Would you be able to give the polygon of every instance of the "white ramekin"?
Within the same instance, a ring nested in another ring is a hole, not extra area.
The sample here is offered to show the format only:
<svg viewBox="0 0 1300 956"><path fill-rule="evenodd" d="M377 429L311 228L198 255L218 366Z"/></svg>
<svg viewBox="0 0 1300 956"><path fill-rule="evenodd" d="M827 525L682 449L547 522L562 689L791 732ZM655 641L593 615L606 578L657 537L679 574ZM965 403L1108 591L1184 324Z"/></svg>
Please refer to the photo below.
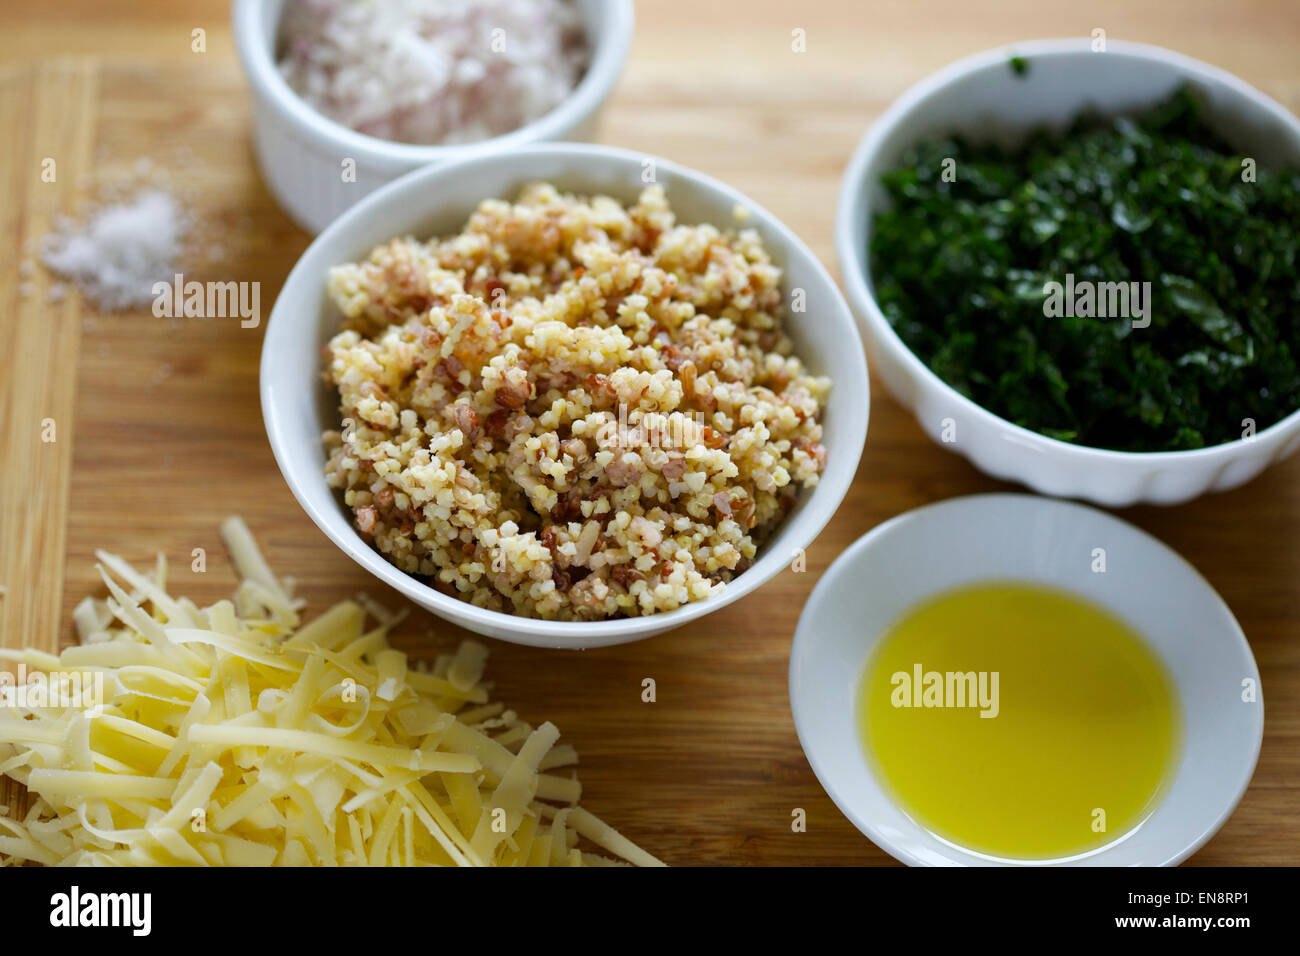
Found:
<svg viewBox="0 0 1300 956"><path fill-rule="evenodd" d="M1300 122L1276 102L1227 72L1176 53L1148 45L1108 41L1104 52L1094 52L1090 38L1034 41L985 52L960 61L910 88L875 122L858 147L843 178L836 228L836 246L845 288L863 329L871 362L893 395L914 413L921 426L938 444L960 453L989 475L1022 483L1037 491L1117 507L1140 503L1175 504L1211 491L1237 487L1300 447L1300 410L1245 440L1189 451L1133 453L1097 449L1055 440L1015 425L982 408L944 383L899 338L873 298L868 259L871 219L888 201L879 177L896 166L905 150L924 138L953 132L1010 138L1032 127L1064 128L1086 107L1111 115L1152 106L1187 82L1205 102L1207 122L1264 165L1300 163ZM1017 77L1007 62L1012 55L1024 58L1028 73Z"/></svg>
<svg viewBox="0 0 1300 956"><path fill-rule="evenodd" d="M356 132L316 112L290 88L278 71L274 57L278 26L286 0L233 0L233 31L237 48L254 95L254 146L265 182L284 212L306 231L315 234L350 206L377 188L417 168L484 150L511 150L536 142L584 138L592 133L598 113L623 70L635 25L632 0L577 0L588 34L592 57L582 80L562 103L542 117L510 133L477 143L451 146L426 146L391 142ZM355 161L355 180L344 181L344 161Z"/></svg>
<svg viewBox="0 0 1300 956"><path fill-rule="evenodd" d="M869 408L868 370L852 314L829 273L802 241L770 213L727 185L671 162L635 152L602 146L564 143L525 146L507 153L483 153L421 169L380 189L344 213L317 237L289 274L268 319L259 371L262 407L270 445L293 494L312 519L335 544L376 577L421 607L468 629L514 643L563 648L590 648L634 641L686 623L741 598L785 570L831 519L853 480L864 444ZM818 484L803 495L789 517L760 550L752 566L726 585L722 593L668 612L628 619L572 623L540 620L479 608L444 594L398 569L358 535L350 514L326 482L322 431L339 428L338 397L322 380L322 348L341 326L341 316L325 294L328 269L365 256L374 246L399 235L430 236L456 233L483 198L511 197L528 181L545 180L566 191L608 195L627 204L644 188L643 175L651 162L680 222L735 227L738 208L749 212L740 225L756 230L782 275L787 295L801 289L804 309L785 321L797 353L813 372L833 380L823 419L827 466Z"/></svg>

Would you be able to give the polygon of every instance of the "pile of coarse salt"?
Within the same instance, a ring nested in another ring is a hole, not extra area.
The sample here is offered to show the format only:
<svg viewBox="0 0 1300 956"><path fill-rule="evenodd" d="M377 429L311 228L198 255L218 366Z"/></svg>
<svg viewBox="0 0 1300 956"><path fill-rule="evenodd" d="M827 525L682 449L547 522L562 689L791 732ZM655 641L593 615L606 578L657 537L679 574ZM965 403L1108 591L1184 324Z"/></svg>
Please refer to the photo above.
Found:
<svg viewBox="0 0 1300 956"><path fill-rule="evenodd" d="M575 88L589 57L585 32L573 0L290 0L281 23L279 68L289 85L313 108L347 127L389 141L423 144L471 143L504 134L535 120L558 105Z"/></svg>
<svg viewBox="0 0 1300 956"><path fill-rule="evenodd" d="M155 282L172 280L190 218L175 197L163 189L149 186L129 198L96 207L83 223L62 216L55 222L55 231L43 238L39 252L42 263L57 275L75 282L85 298L99 311L115 311L140 307L152 301Z"/></svg>

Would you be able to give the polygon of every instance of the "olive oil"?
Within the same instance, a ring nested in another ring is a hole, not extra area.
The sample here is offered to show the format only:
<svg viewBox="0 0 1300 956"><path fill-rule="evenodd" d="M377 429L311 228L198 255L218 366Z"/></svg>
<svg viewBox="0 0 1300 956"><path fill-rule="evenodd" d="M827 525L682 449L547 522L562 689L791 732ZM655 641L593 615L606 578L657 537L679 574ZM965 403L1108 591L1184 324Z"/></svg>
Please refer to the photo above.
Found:
<svg viewBox="0 0 1300 956"><path fill-rule="evenodd" d="M1110 612L1062 591L1019 583L987 582L947 592L906 612L885 634L866 665L859 692L858 721L868 759L901 808L920 825L953 844L993 857L1032 860L1068 858L1113 842L1140 825L1153 812L1176 765L1180 748L1177 695L1163 665L1136 632Z"/></svg>

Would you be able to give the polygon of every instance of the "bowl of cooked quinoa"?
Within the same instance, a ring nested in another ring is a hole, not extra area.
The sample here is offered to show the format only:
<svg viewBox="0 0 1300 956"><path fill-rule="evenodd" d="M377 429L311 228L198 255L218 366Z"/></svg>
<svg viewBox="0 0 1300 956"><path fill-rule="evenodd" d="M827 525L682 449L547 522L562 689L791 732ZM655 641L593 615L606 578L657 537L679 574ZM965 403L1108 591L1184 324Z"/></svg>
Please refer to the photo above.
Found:
<svg viewBox="0 0 1300 956"><path fill-rule="evenodd" d="M291 273L268 321L261 368L262 406L273 451L294 495L326 534L365 568L432 612L482 634L540 646L587 647L626 642L666 630L736 600L795 563L838 507L856 471L866 431L869 386L861 342L846 304L818 259L779 220L727 186L664 160L606 147L552 143L417 171L361 202L319 236Z"/></svg>

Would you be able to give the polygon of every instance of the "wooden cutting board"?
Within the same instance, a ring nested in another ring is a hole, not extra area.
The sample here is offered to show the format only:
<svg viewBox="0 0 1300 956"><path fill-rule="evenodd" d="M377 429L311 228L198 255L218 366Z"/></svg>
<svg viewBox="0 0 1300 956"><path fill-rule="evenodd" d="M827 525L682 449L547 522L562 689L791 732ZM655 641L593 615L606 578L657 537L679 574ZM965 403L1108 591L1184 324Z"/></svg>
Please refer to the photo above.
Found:
<svg viewBox="0 0 1300 956"><path fill-rule="evenodd" d="M0 227L6 250L0 268L0 541L0 645L54 648L72 641L71 610L84 594L100 592L92 552L101 546L142 565L165 553L173 591L206 603L228 595L234 584L217 532L225 515L243 514L277 572L294 576L313 609L364 590L396 607L402 601L340 554L303 514L282 481L263 434L256 386L262 329L241 329L237 320L159 320L146 312L99 316L72 297L51 305L48 275L20 275L23 244L44 234L57 212L74 212L98 179L113 181L146 157L168 170L197 218L199 244L186 278L261 282L264 316L308 238L283 217L259 180L249 147L249 102L225 32L226 3L198 2L192 15L158 3L86 3L34 5L0 43L0 126L10 138L0 156ZM827 564L863 532L904 510L957 494L1009 489L929 442L909 416L877 387L861 471L847 500L809 552L806 573L785 572L757 593L695 624L638 644L587 652L545 651L492 642L489 672L502 698L531 721L553 720L580 752L585 805L670 864L874 864L891 862L842 817L818 785L797 743L786 694L788 651L800 608ZM642 5L632 62L603 122L602 140L664 155L729 181L780 216L833 266L832 226L839 175L862 130L904 86L963 53L1028 36L1089 32L1088 19L1014 3L992 20L957 4L854 6L827 3L792 23L785 4L689 5L699 29L678 30L685 3ZM1257 655L1268 705L1264 746L1254 781L1234 817L1191 862L1205 864L1300 863L1300 604L1300 457L1241 489L1174 509L1132 508L1121 514L1171 544L1200 569L1235 611ZM1298 109L1292 15L1273 6L1252 6L1236 28L1249 31L1250 44L1215 23L1215 4L1179 4L1179 20L1112 11L1111 24L1132 16L1133 34L1218 62ZM399 644L411 654L429 657L464 634L427 614L414 612ZM198 24L209 30L206 56L188 55L189 31ZM790 30L808 29L809 53L792 60ZM13 62L32 53L66 50L76 57ZM206 573L189 570L194 547L209 554ZM56 158L57 182L41 182L41 161ZM645 677L657 682L657 702L640 700ZM807 811L807 832L792 832L792 811ZM54 442L41 441L47 419L55 421Z"/></svg>

